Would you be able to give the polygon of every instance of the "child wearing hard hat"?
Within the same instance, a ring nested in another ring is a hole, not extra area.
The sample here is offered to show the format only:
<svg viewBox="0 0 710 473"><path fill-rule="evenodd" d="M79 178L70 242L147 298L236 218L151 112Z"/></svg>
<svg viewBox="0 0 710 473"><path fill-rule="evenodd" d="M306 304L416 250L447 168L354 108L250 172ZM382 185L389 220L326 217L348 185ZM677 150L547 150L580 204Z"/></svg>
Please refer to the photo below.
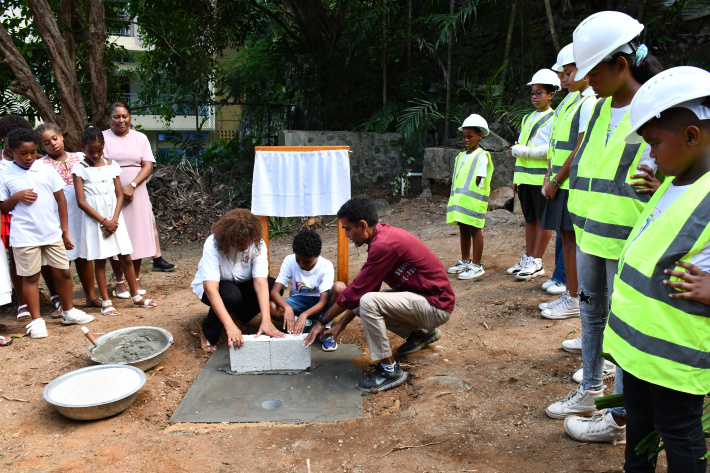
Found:
<svg viewBox="0 0 710 473"><path fill-rule="evenodd" d="M627 411L625 467L626 472L655 471L655 454L649 458L649 451L636 452L636 444L656 429L660 435L665 449L669 473L706 472L707 460L701 460L707 451L702 422L704 396L710 391L710 300L708 293L710 274L710 73L701 69L684 66L664 71L642 86L633 99L630 110L630 131L626 137L626 143L647 142L661 172L669 177L653 196L633 228L621 252L608 323L604 333L603 351L624 370L624 403Z"/></svg>
<svg viewBox="0 0 710 473"><path fill-rule="evenodd" d="M479 146L479 142L490 133L485 118L473 113L465 120L459 129L463 134L464 143L467 149L459 154L456 158L452 178L452 188L447 207L447 223L459 226L460 236L461 258L456 265L448 269L449 274L458 274L458 279L467 280L482 276L485 272L481 264L483 245L482 229L484 225L490 191L490 183L493 171L493 165L490 154Z"/></svg>
<svg viewBox="0 0 710 473"><path fill-rule="evenodd" d="M595 14L584 20L573 32L573 57L577 68L574 81L589 76L589 84L601 99L596 103L581 144L570 164L568 209L573 222L577 244L576 257L582 327L582 383L563 399L548 406L545 413L550 417L564 420L565 431L575 439L588 442L621 442L626 438L624 408L610 409L588 420L597 410L593 399L602 396L604 360L601 356L604 329L609 311L609 301L621 251L632 227L659 183L655 176L655 163L649 155L651 149L643 144L628 144L624 139L630 128L628 109L634 94L647 81L662 69L659 63L637 39L644 27L639 22L623 13L608 11ZM619 394L623 387L623 373L617 368L614 391Z"/></svg>
<svg viewBox="0 0 710 473"><path fill-rule="evenodd" d="M548 153L548 170L544 180L542 193L548 200L541 221L542 228L558 232L562 239L563 255L567 279L567 290L560 299L540 305L542 317L550 319L563 319L571 317L579 317L579 303L576 267L576 246L574 230L568 208L569 188L569 169L573 156L579 148L596 100L593 90L589 85L586 77L575 80L574 76L577 70L573 55L573 45L569 44L559 52L557 66L562 68L563 73L562 84L569 92L564 101L556 108ZM581 353L581 337L562 344L563 348Z"/></svg>
<svg viewBox="0 0 710 473"><path fill-rule="evenodd" d="M556 91L560 89L560 81L555 72L548 69L543 69L536 72L528 84L531 88L531 101L536 110L523 118L518 143L510 149L511 154L516 157L515 170L513 180L513 190L518 194L522 211L526 222L526 252L518 262L507 270L507 274L515 275L516 279L527 280L545 274L541 259L552 233L540 227L540 221L547 201L541 193L544 178L547 168L547 153L554 112L550 105Z"/></svg>

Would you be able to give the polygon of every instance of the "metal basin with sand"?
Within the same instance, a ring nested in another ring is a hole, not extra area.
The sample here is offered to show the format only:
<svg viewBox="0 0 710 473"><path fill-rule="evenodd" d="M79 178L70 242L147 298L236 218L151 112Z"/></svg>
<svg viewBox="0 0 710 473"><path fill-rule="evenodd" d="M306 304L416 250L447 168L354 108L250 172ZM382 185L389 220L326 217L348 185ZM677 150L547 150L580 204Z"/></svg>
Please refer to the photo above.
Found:
<svg viewBox="0 0 710 473"><path fill-rule="evenodd" d="M170 332L162 328L149 326L137 326L116 330L108 333L97 339L97 345L90 345L86 352L95 363L132 365L145 371L157 365L162 359L173 342L173 338Z"/></svg>
<svg viewBox="0 0 710 473"><path fill-rule="evenodd" d="M120 365L101 365L82 368L62 375L50 382L46 387L43 394L46 401L54 406L58 412L69 418L79 420L94 420L112 416L121 412L127 408L135 401L138 391L146 383L146 376L143 371L132 366Z"/></svg>

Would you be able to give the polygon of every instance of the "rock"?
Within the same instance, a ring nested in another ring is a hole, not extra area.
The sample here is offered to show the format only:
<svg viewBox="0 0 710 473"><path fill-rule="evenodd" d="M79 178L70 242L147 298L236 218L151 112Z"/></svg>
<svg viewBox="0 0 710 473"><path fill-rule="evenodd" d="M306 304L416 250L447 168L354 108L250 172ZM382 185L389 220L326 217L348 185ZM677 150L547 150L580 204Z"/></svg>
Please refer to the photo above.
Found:
<svg viewBox="0 0 710 473"><path fill-rule="evenodd" d="M490 210L501 209L512 210L513 206L514 193L511 187L502 187L492 191L489 197L488 208L489 212Z"/></svg>
<svg viewBox="0 0 710 473"><path fill-rule="evenodd" d="M432 197L432 193L431 189L427 187L423 189L420 195L420 198L430 198Z"/></svg>
<svg viewBox="0 0 710 473"><path fill-rule="evenodd" d="M515 157L511 156L506 150L501 152L491 152L491 156L494 166L494 171L491 182L491 189L497 189L503 187L510 187L512 186L515 163Z"/></svg>
<svg viewBox="0 0 710 473"><path fill-rule="evenodd" d="M489 135L483 138L480 143L481 147L491 152L507 152L507 150L510 146L509 142L495 133L490 131Z"/></svg>
<svg viewBox="0 0 710 473"><path fill-rule="evenodd" d="M380 218L387 215L391 212L391 209L389 204L385 199L379 198L381 199L375 199L373 202L377 210L378 216Z"/></svg>
<svg viewBox="0 0 710 473"><path fill-rule="evenodd" d="M498 209L487 212L485 219L485 225L495 225L504 224L510 221L513 216L512 212L502 209Z"/></svg>

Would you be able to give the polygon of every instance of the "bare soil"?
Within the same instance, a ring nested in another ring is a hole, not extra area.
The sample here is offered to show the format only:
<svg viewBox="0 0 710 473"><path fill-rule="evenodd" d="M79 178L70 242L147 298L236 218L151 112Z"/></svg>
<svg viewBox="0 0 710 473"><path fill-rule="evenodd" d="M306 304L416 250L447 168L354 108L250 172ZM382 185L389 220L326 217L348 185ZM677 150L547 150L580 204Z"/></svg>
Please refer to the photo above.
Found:
<svg viewBox="0 0 710 473"><path fill-rule="evenodd" d="M97 317L88 327L97 334L132 325L157 325L172 332L175 343L159 366L147 372L148 380L131 407L115 417L93 422L68 421L41 397L45 385L59 375L91 364L86 355L87 341L76 326L64 327L56 320L47 320L50 337L42 340L16 339L12 347L0 348L0 470L8 472L47 471L267 471L306 472L308 461L312 472L518 472L541 471L570 472L622 472L624 446L580 443L565 436L561 421L546 418L545 407L575 387L570 376L581 365L581 357L561 351L560 341L579 335L579 318L551 322L540 317L537 304L552 299L538 287L547 277L524 283L505 275L505 269L518 259L524 248L524 228L519 217L514 222L485 228L484 276L475 282L451 279L457 298L455 313L443 329L444 337L434 345L400 360L411 376L403 387L377 394L365 394L363 418L346 422L292 425L276 424L167 424L169 419L209 357L199 349L198 330L207 309L189 289L201 252L201 244L191 243L164 247L165 258L178 264L176 273L148 273L141 279L159 305L155 310L134 309L125 301L113 300L121 315L103 318L97 309L86 309ZM430 246L447 268L460 257L457 228L445 224L445 201L438 197L397 202L382 220L409 230ZM343 335L342 342L360 344L366 354L355 362L366 366L370 361L361 327L357 319ZM290 236L271 240L272 272L276 272L283 257L290 252ZM320 231L326 244L323 255L335 262L336 228L330 226ZM353 278L366 259L366 248L350 247L350 273ZM25 332L14 318L14 307L6 306L0 321L9 326L4 334ZM547 269L553 267L553 244L543 260ZM76 300L83 303L78 283L75 287ZM393 347L403 342L392 334ZM259 322L248 327L255 332Z"/></svg>

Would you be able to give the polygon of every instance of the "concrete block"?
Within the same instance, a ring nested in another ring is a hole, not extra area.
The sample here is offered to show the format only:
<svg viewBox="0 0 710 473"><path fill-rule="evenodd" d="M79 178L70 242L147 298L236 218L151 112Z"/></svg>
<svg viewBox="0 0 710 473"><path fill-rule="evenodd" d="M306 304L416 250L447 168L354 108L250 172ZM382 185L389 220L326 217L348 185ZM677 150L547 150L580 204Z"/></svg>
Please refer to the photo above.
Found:
<svg viewBox="0 0 710 473"><path fill-rule="evenodd" d="M307 335L303 334L298 336L291 335L281 338L272 338L270 341L270 349L271 371L302 371L311 367L311 352L310 347L304 347L303 342Z"/></svg>
<svg viewBox="0 0 710 473"><path fill-rule="evenodd" d="M302 371L311 367L311 355L310 348L303 347L303 341L307 335L303 334L299 336L287 335L282 338L271 338L263 335L257 338L252 335L244 336L244 346L239 349L230 349L230 370L235 373L243 374L250 373L289 372Z"/></svg>

